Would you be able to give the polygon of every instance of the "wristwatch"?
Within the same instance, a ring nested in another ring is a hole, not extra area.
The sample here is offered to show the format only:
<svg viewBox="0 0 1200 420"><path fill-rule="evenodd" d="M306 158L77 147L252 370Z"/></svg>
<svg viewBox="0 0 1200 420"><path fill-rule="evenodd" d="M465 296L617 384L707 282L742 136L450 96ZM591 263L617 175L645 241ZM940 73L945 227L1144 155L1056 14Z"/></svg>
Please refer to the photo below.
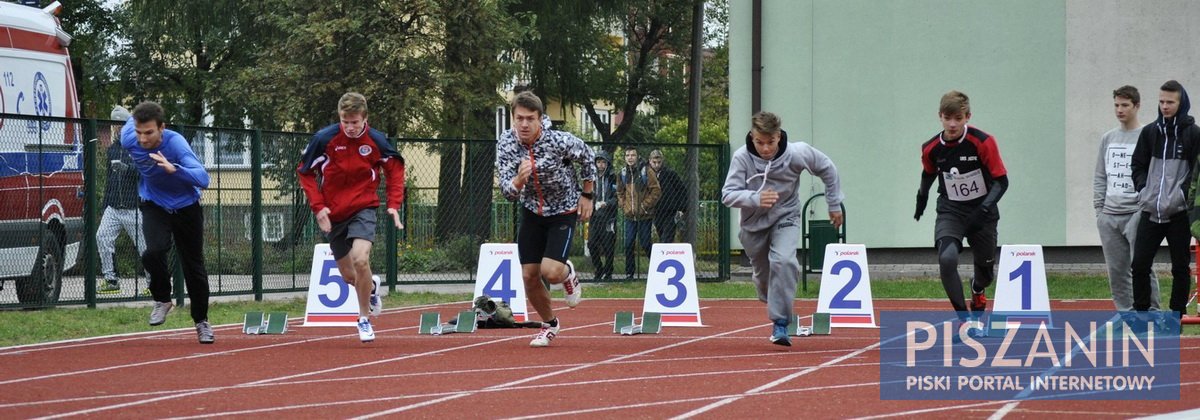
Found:
<svg viewBox="0 0 1200 420"><path fill-rule="evenodd" d="M591 200L593 199L593 193L589 192L582 192L580 193L581 197Z"/></svg>

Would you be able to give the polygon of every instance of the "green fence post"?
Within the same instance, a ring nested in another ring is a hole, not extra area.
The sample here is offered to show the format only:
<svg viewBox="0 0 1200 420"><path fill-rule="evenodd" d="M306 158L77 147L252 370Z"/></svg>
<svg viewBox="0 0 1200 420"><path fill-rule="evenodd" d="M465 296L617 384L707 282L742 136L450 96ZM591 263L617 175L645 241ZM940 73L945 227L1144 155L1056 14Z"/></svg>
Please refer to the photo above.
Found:
<svg viewBox="0 0 1200 420"><path fill-rule="evenodd" d="M96 231L97 196L96 187L96 147L94 139L97 139L97 124L95 119L85 120L83 137L84 141L83 174L85 182L84 187L85 200L84 205L84 274L85 300L88 308L96 308L96 265L98 257L96 251L97 244L94 232ZM120 147L119 143L112 147ZM113 141L120 142L119 138Z"/></svg>
<svg viewBox="0 0 1200 420"><path fill-rule="evenodd" d="M263 216L262 201L262 131L255 129L251 138L251 214L252 284L255 301L263 301L263 260L262 256L264 247L262 229Z"/></svg>
<svg viewBox="0 0 1200 420"><path fill-rule="evenodd" d="M730 259L731 249L730 226L730 209L721 204L718 197L718 210L719 274L721 281L728 281L731 277L731 266ZM719 173L724 174L728 173L730 162L730 148L728 144L723 144L719 153Z"/></svg>
<svg viewBox="0 0 1200 420"><path fill-rule="evenodd" d="M387 257L385 263L386 281L389 293L394 293L396 290L396 285L398 274L398 251L399 229L394 228L394 224L390 219L382 223L388 227L386 237L387 244L386 249ZM403 213L402 222L407 227L408 222L404 219L408 216L407 206L408 204L407 196L408 192L405 188L405 195L401 204ZM399 145L397 139L392 139L392 145L394 149L399 150ZM387 203L392 206L395 203Z"/></svg>

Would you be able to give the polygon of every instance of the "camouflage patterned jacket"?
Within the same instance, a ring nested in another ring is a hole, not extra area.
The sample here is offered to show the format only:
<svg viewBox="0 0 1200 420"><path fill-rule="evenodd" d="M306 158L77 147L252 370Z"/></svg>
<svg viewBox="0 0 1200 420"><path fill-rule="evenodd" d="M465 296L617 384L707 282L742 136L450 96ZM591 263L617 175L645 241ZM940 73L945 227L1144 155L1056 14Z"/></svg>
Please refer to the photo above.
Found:
<svg viewBox="0 0 1200 420"><path fill-rule="evenodd" d="M551 130L549 117L543 114L541 135L530 147L521 143L513 129L505 131L496 145L496 167L499 185L506 199L520 202L525 208L538 215L549 216L573 212L577 210L581 189L579 182L595 180L594 152L582 140L567 132ZM532 174L522 190L517 190L512 182L516 175L522 159L532 160L534 167ZM580 166L577 181L574 163Z"/></svg>

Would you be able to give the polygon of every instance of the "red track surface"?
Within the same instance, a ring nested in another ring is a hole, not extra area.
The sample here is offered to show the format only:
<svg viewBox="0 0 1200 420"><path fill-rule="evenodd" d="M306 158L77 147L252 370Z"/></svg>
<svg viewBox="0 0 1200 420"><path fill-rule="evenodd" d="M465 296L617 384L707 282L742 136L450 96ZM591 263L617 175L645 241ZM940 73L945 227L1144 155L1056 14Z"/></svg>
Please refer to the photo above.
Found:
<svg viewBox="0 0 1200 420"><path fill-rule="evenodd" d="M998 413L1010 418L1060 416L1127 417L1183 411L1197 406L1186 398L1200 382L1200 338L1183 338L1181 401L883 401L879 400L878 329L835 329L832 336L795 338L792 348L771 345L764 304L750 300L702 300L704 327L667 327L661 335L618 336L611 333L614 311L640 311L641 300L592 300L573 310L559 310L564 329L550 348L536 349L527 346L535 330L481 330L473 334L422 336L415 334L420 312L437 309L446 317L470 303L389 310L375 322L377 341L362 345L353 328L292 328L284 336L246 336L237 325L219 327L216 345L199 346L191 329L0 349L0 418L76 416L101 417L241 417L338 418L362 416L463 418L574 417L826 418L918 415L951 418L986 418ZM875 300L876 310L945 309L945 301L907 300ZM1108 301L1055 301L1054 309L1100 309L1112 306ZM815 301L797 301L797 313L811 314Z"/></svg>

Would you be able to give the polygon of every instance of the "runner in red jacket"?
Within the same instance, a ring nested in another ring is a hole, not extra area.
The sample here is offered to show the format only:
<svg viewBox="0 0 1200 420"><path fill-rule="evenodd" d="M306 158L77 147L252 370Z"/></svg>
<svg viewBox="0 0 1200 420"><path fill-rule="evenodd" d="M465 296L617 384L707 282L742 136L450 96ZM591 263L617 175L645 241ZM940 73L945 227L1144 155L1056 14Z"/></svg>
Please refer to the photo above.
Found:
<svg viewBox="0 0 1200 420"><path fill-rule="evenodd" d="M385 134L367 126L367 106L365 97L357 93L347 93L338 101L340 123L331 125L317 132L305 150L297 171L302 186L317 220L318 226L326 235L343 280L356 288L360 313L358 328L360 340L366 342L374 341L374 333L368 315L378 315L382 309L381 301L375 292L379 282L373 279L369 259L376 228L376 210L380 203L377 193L381 174L387 178L387 211L397 228L403 228L398 212L404 197L404 160L390 144Z"/></svg>

